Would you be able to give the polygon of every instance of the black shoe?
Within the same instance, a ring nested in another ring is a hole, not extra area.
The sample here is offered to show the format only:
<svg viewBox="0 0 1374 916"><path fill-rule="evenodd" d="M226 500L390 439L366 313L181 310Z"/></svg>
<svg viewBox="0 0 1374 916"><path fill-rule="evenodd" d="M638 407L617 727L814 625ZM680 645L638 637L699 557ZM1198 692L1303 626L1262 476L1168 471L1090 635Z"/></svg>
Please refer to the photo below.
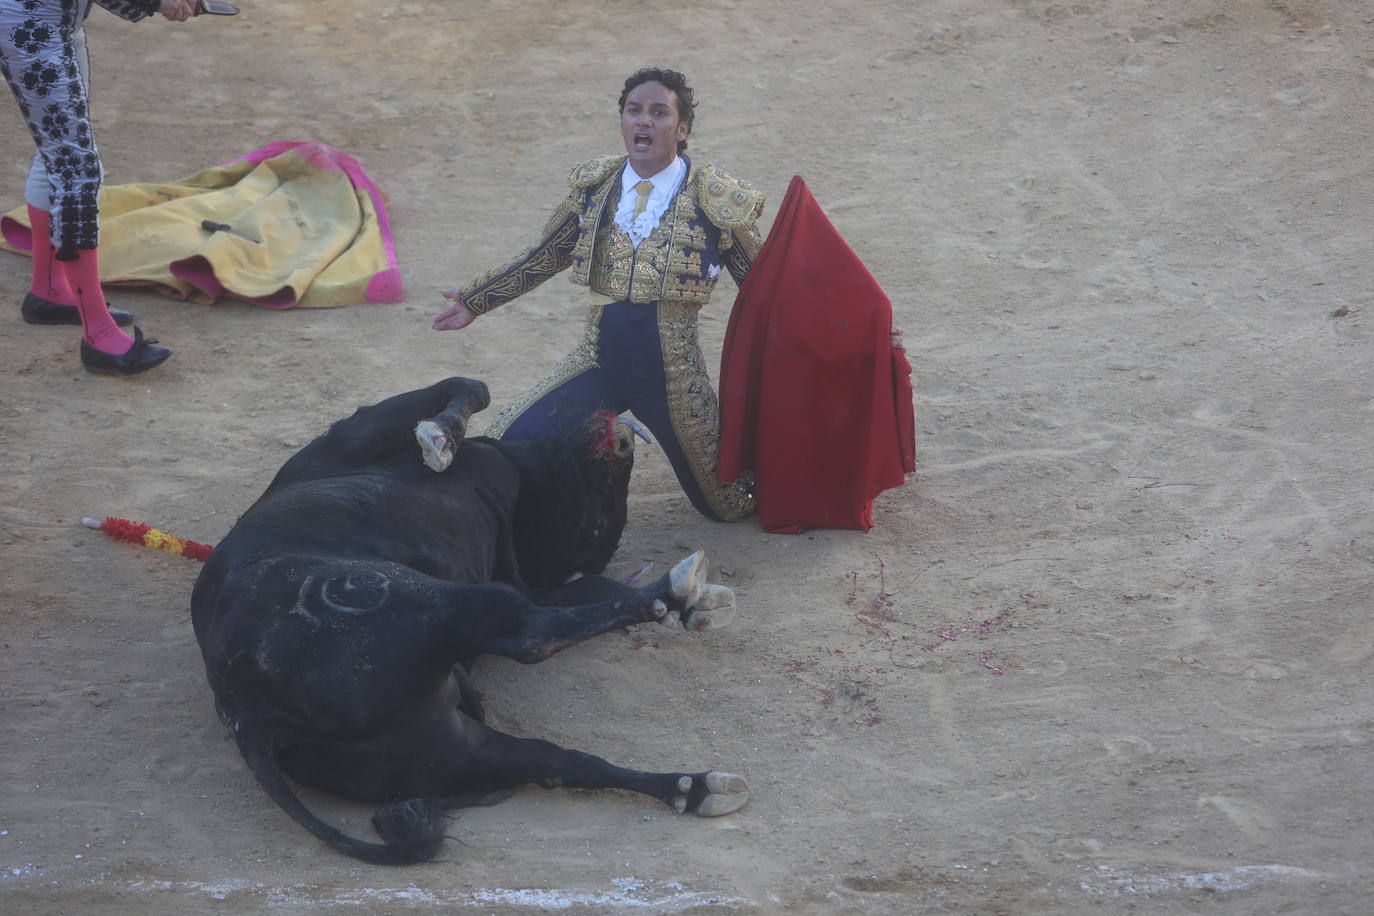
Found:
<svg viewBox="0 0 1374 916"><path fill-rule="evenodd" d="M140 328L134 327L134 345L125 354L115 355L99 350L92 346L83 338L81 342L81 360L87 370L94 373L131 375L140 373L156 367L168 358L172 352L169 348L158 346L156 338L144 338Z"/></svg>
<svg viewBox="0 0 1374 916"><path fill-rule="evenodd" d="M81 319L76 306L54 303L29 292L26 296L21 307L22 316L27 323L45 325L81 325ZM123 326L133 322L132 314L118 309L110 308L109 313L116 324Z"/></svg>

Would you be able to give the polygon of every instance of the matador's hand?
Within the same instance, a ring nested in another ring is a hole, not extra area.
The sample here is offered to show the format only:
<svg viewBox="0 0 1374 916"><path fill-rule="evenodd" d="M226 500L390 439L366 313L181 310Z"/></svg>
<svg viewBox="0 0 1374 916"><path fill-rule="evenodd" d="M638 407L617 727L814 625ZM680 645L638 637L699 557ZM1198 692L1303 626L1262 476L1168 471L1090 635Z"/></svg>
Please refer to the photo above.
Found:
<svg viewBox="0 0 1374 916"><path fill-rule="evenodd" d="M903 330L899 328L892 328L890 331L890 341L893 348L905 353L905 349L903 337Z"/></svg>
<svg viewBox="0 0 1374 916"><path fill-rule="evenodd" d="M457 289L450 289L441 292L445 299L452 300L453 304L433 321L432 328L436 330L455 330L463 328L475 321L477 316L463 304Z"/></svg>
<svg viewBox="0 0 1374 916"><path fill-rule="evenodd" d="M194 15L194 0L161 0L158 11L163 16L171 21L184 22Z"/></svg>

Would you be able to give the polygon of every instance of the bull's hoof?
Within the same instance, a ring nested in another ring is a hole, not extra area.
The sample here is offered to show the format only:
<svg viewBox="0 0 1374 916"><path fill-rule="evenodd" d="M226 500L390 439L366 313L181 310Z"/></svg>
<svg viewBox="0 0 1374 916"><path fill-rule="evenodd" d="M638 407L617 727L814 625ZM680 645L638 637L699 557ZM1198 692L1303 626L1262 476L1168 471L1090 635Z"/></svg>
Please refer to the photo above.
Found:
<svg viewBox="0 0 1374 916"><path fill-rule="evenodd" d="M682 622L683 627L690 631L702 631L722 629L729 626L733 622L735 614L734 607L710 611L690 612Z"/></svg>
<svg viewBox="0 0 1374 916"><path fill-rule="evenodd" d="M697 551L673 567L670 573L670 585L673 597L685 608L692 608L701 597L702 591L707 584L708 563L704 551Z"/></svg>
<svg viewBox="0 0 1374 916"><path fill-rule="evenodd" d="M416 425L415 434L424 464L432 470L442 472L450 466L454 456L454 444L450 436L437 424L430 420L425 420Z"/></svg>
<svg viewBox="0 0 1374 916"><path fill-rule="evenodd" d="M708 584L703 587L701 596L683 617L683 624L687 629L696 631L711 629L719 629L729 625L735 617L736 605L734 593L728 586L715 584Z"/></svg>
<svg viewBox="0 0 1374 916"><path fill-rule="evenodd" d="M697 776L684 776L679 780L678 789L682 794L674 797L674 807L680 812L692 813L705 817L714 817L733 813L744 806L749 798L747 781L739 775L717 771L711 771Z"/></svg>

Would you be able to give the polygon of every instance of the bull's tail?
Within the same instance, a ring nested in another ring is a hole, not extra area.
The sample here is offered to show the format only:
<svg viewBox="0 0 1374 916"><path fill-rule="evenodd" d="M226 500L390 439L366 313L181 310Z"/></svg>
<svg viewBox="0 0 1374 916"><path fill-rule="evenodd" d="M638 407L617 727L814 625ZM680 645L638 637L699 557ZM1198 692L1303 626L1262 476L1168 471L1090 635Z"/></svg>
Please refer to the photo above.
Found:
<svg viewBox="0 0 1374 916"><path fill-rule="evenodd" d="M265 736L240 737L239 745L250 768L269 797L313 835L341 852L372 864L387 865L413 864L434 858L444 839L444 805L439 800L415 799L387 804L374 815L373 824L384 843L371 843L351 837L322 821L301 802L279 768L271 747Z"/></svg>

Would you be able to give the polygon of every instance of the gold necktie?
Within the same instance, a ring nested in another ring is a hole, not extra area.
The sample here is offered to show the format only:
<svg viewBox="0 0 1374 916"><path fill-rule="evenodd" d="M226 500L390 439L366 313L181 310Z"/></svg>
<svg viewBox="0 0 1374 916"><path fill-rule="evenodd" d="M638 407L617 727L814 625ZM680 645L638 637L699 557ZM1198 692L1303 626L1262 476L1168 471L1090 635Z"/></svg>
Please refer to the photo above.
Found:
<svg viewBox="0 0 1374 916"><path fill-rule="evenodd" d="M632 221L636 219L643 213L646 208L649 196L653 189L653 185L651 181L644 180L637 183L634 187L634 189L638 195L632 215Z"/></svg>

